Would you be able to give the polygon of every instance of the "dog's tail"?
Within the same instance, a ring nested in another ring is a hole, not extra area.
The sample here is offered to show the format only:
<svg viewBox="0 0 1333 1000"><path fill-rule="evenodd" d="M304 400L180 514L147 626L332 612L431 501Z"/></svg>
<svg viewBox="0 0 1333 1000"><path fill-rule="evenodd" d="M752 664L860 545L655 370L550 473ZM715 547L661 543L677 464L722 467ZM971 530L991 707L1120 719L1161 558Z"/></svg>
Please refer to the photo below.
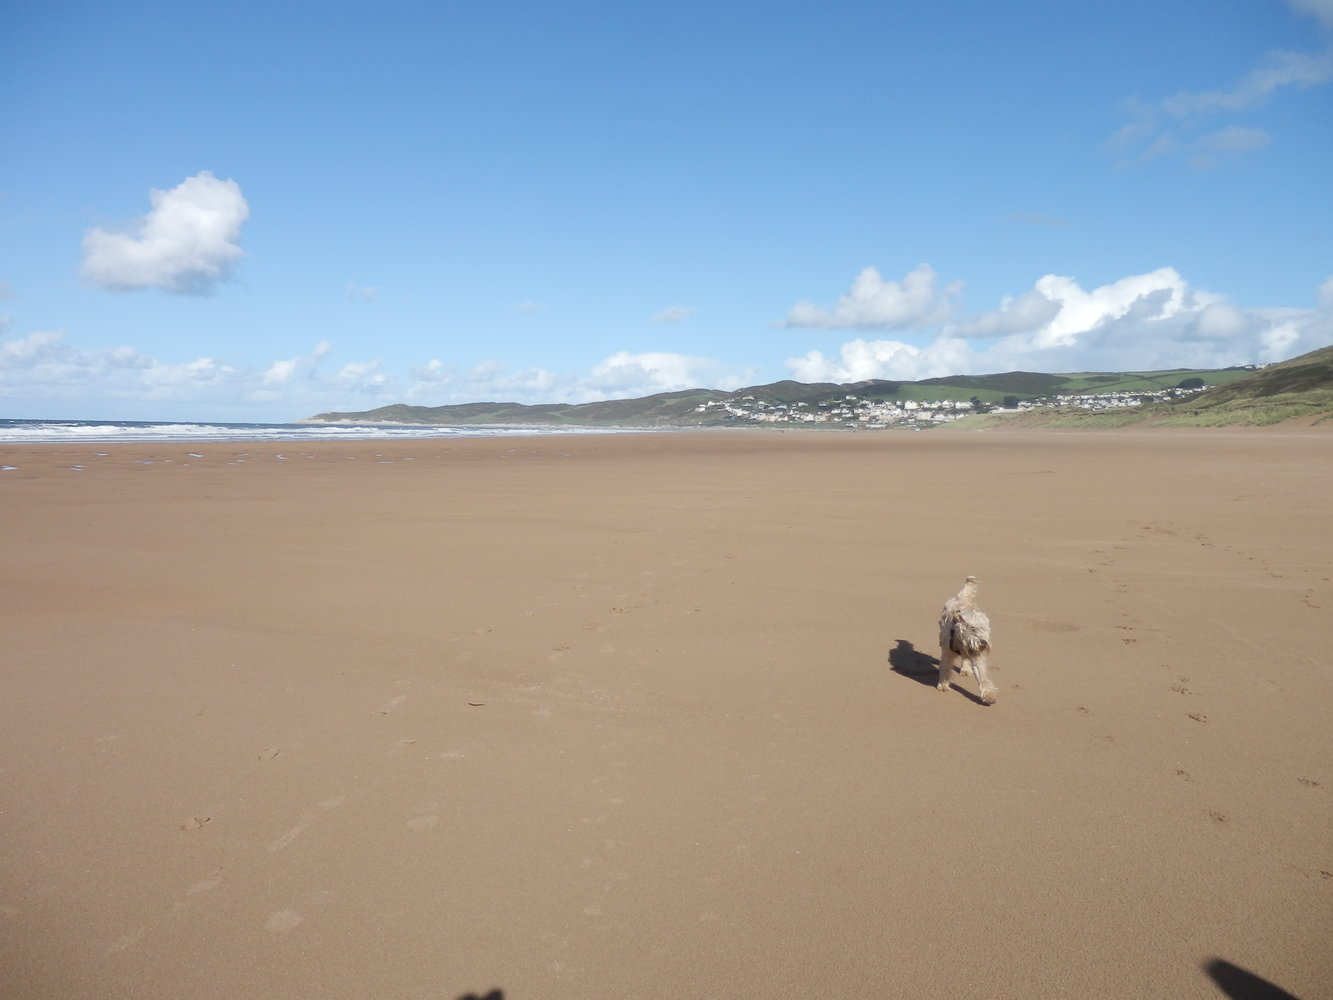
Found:
<svg viewBox="0 0 1333 1000"><path fill-rule="evenodd" d="M976 609L964 609L953 616L950 628L950 647L953 652L962 656L976 656L990 648L990 627L988 618L984 613Z"/></svg>

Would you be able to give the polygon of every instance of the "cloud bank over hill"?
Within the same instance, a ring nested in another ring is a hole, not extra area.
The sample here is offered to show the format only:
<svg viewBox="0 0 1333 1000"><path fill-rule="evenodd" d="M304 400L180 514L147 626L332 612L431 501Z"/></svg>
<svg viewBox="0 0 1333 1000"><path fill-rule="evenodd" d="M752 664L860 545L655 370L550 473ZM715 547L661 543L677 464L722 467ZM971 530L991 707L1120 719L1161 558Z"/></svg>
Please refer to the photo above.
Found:
<svg viewBox="0 0 1333 1000"><path fill-rule="evenodd" d="M1051 274L1039 278L1030 290L1002 301L996 308L942 326L934 338L921 346L899 340L853 340L842 344L832 356L819 349L787 360L788 370L800 381L853 381L870 378L912 379L1024 369L1055 372L1191 367L1210 368L1281 360L1333 342L1333 276L1321 283L1314 310L1285 307L1242 308L1213 293L1191 287L1173 268L1166 267L1144 274L1130 276L1087 290L1075 278Z"/></svg>
<svg viewBox="0 0 1333 1000"><path fill-rule="evenodd" d="M40 331L0 342L0 398L39 400L50 415L70 415L73 401L85 406L157 408L179 404L181 415L199 419L241 419L256 404L279 408L289 419L324 410L367 409L400 401L428 405L468 401L579 402L635 397L689 388L733 389L771 379L758 365L736 365L684 353L616 351L582 372L535 367L516 369L496 360L460 369L438 356L395 372L375 357L336 361L337 348L323 339L307 353L250 366L210 356L170 364L128 346L98 351L81 351L60 331ZM941 324L922 341L856 338L786 359L789 376L803 382L849 382L867 379L916 380L938 376L1024 370L1056 372L1207 368L1280 360L1333 343L1333 275L1320 283L1314 308L1237 306L1220 295L1193 287L1173 268L1165 267L1088 288L1071 276L1043 275L1027 290L988 309ZM924 265L896 283L877 278L864 287L893 288L900 302L910 286L937 287ZM933 311L943 299L931 292L916 299ZM948 296L956 308L962 283L952 282ZM884 318L892 311L853 313ZM823 314L836 317L840 305Z"/></svg>

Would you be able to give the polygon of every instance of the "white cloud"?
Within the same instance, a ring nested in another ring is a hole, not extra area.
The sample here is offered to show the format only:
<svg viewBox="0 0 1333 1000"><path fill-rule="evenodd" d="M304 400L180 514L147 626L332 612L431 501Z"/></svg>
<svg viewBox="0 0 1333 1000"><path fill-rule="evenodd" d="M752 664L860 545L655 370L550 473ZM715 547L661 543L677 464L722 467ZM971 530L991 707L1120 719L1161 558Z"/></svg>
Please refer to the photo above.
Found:
<svg viewBox="0 0 1333 1000"><path fill-rule="evenodd" d="M877 379L903 380L912 381L955 374L965 371L971 359L969 350L964 342L955 338L940 337L923 348L895 340L869 341L858 339L842 344L837 357L831 358L818 351L811 351L802 357L788 359L786 364L794 379L804 382L832 382L843 383Z"/></svg>
<svg viewBox="0 0 1333 1000"><path fill-rule="evenodd" d="M443 383L451 381L454 377L455 373L453 366L447 365L437 358L429 361L422 365L409 367L409 376L415 381L431 383Z"/></svg>
<svg viewBox="0 0 1333 1000"><path fill-rule="evenodd" d="M1287 0L1288 4L1297 12L1312 15L1326 28L1333 28L1333 0Z"/></svg>
<svg viewBox="0 0 1333 1000"><path fill-rule="evenodd" d="M1253 318L1244 311L1229 303L1214 301L1195 314L1188 329L1193 336L1207 340L1225 341L1243 335L1252 328Z"/></svg>
<svg viewBox="0 0 1333 1000"><path fill-rule="evenodd" d="M912 270L899 282L884 279L875 267L866 267L856 276L849 291L840 297L831 309L827 310L809 301L798 302L792 309L783 325L789 327L831 329L912 329L930 326L945 320L952 311L954 298L961 289L961 282L955 282L941 288L937 287L935 270L923 263Z"/></svg>
<svg viewBox="0 0 1333 1000"><path fill-rule="evenodd" d="M1326 46L1322 50L1307 52L1279 50L1268 53L1228 88L1182 91L1153 101L1133 97L1123 103L1122 110L1128 120L1107 139L1106 147L1120 155L1125 166L1181 153L1193 169L1214 169L1227 159L1249 154L1268 145L1272 138L1264 129L1238 124L1206 132L1206 123L1216 118L1255 112L1287 93L1321 86L1333 79L1333 48ZM1325 27L1333 27L1333 0L1287 0L1294 11L1315 15Z"/></svg>
<svg viewBox="0 0 1333 1000"><path fill-rule="evenodd" d="M237 243L250 208L234 180L217 180L210 171L203 171L168 191L152 189L149 196L153 208L124 232L112 232L96 226L84 236L83 278L96 286L114 290L156 289L185 294L207 294L226 277L244 253Z"/></svg>
<svg viewBox="0 0 1333 1000"><path fill-rule="evenodd" d="M310 354L276 361L263 373L263 381L271 383L284 383L303 373L307 375L313 373L319 361L332 351L332 345L327 341L319 341Z"/></svg>
<svg viewBox="0 0 1333 1000"><path fill-rule="evenodd" d="M348 362L334 376L335 382L347 389L357 392L374 392L390 385L390 379L381 371L382 365L380 361L370 362Z"/></svg>
<svg viewBox="0 0 1333 1000"><path fill-rule="evenodd" d="M110 398L165 399L170 398L190 399L210 387L226 383L229 392L246 372L208 357L180 364L162 364L129 347L93 352L82 351L67 343L63 331L38 331L20 339L0 344L0 396L12 398L72 399L80 402L91 393Z"/></svg>
<svg viewBox="0 0 1333 1000"><path fill-rule="evenodd" d="M373 302L378 301L382 286L367 286L349 282L346 286L346 293L349 298L355 301Z"/></svg>
<svg viewBox="0 0 1333 1000"><path fill-rule="evenodd" d="M1198 137L1193 144L1194 155L1189 158L1189 165L1196 170L1215 169L1228 156L1240 155L1263 148L1271 142L1272 136L1266 130L1234 126L1229 126Z"/></svg>
<svg viewBox="0 0 1333 1000"><path fill-rule="evenodd" d="M673 305L652 316L650 321L660 323L676 323L683 322L696 312L696 308L677 305Z"/></svg>
<svg viewBox="0 0 1333 1000"><path fill-rule="evenodd" d="M163 362L127 346L89 352L69 343L63 331L41 331L0 343L0 396L11 410L18 405L33 413L39 406L55 417L83 415L116 419L290 420L324 410L365 408L392 401L396 392L392 380L379 371L379 362L348 364L332 375L319 373L319 363L333 351L328 342L318 342L309 354L253 366L208 356L180 362Z"/></svg>
<svg viewBox="0 0 1333 1000"><path fill-rule="evenodd" d="M513 307L516 311L527 314L531 314L541 312L547 308L544 304L533 301L524 301L517 304Z"/></svg>
<svg viewBox="0 0 1333 1000"><path fill-rule="evenodd" d="M803 381L857 381L870 378L912 380L951 374L975 374L1019 369L1054 372L1220 367L1280 360L1333 343L1333 276L1320 284L1316 309L1280 307L1242 308L1212 293L1191 287L1173 268L1162 268L1149 273L1129 276L1086 291L1072 278L1048 274L1037 280L1030 291L1004 300L998 308L943 328L933 341L921 346L894 340L844 342L834 357L815 350L786 362L794 377Z"/></svg>
<svg viewBox="0 0 1333 1000"><path fill-rule="evenodd" d="M362 410L405 400L429 405L482 400L571 403L642 396L687 388L734 389L773 378L757 370L731 368L709 358L666 352L615 352L584 371L557 372L538 367L516 370L493 360L460 372L438 357L395 374L378 361L352 360L328 369L333 347L322 340L306 353L253 365L217 357L165 362L127 346L95 351L75 347L61 331L38 331L11 338L0 324L0 397L7 411L34 415L158 419L287 420L329 410ZM993 309L942 327L928 341L860 338L786 359L791 376L805 382L910 379L1022 369L1055 372L1214 367L1280 360L1333 343L1333 274L1318 284L1315 308L1246 307L1192 286L1170 267L1085 288L1071 276L1045 275L1020 294L1004 299Z"/></svg>
<svg viewBox="0 0 1333 1000"><path fill-rule="evenodd" d="M528 403L579 403L609 399L630 398L686 388L736 388L756 381L756 369L733 371L711 359L664 352L634 353L623 350L600 361L585 373L561 373L538 367L513 370L497 359L477 364L460 376L454 367L438 359L409 368L410 381L405 396L426 405L483 400Z"/></svg>
<svg viewBox="0 0 1333 1000"><path fill-rule="evenodd" d="M1034 349L1072 345L1088 333L1132 314L1142 321L1167 318L1193 306L1201 294L1210 302L1212 298L1190 289L1174 269L1167 267L1146 274L1132 276L1086 291L1072 278L1047 274L1036 282L1032 291L1015 299L1006 300L998 310L978 316L960 325L959 334L982 337L989 328L996 334L1023 333L1029 334Z"/></svg>
<svg viewBox="0 0 1333 1000"><path fill-rule="evenodd" d="M64 348L62 342L65 333L58 331L39 331L29 334L26 338L0 343L0 372L10 371L31 366L58 356Z"/></svg>
<svg viewBox="0 0 1333 1000"><path fill-rule="evenodd" d="M754 371L728 372L719 363L707 358L664 352L633 353L622 350L598 363L587 377L580 379L570 395L582 401L611 398L628 398L699 387L738 388L754 375Z"/></svg>
<svg viewBox="0 0 1333 1000"><path fill-rule="evenodd" d="M1057 317L1061 304L1037 288L1015 298L1005 298L998 309L968 319L958 324L952 331L956 336L989 338L1042 327Z"/></svg>
<svg viewBox="0 0 1333 1000"><path fill-rule="evenodd" d="M1333 275L1329 275L1320 285L1317 291L1318 310L1333 314Z"/></svg>
<svg viewBox="0 0 1333 1000"><path fill-rule="evenodd" d="M487 361L475 366L466 374L469 385L467 400L477 400L483 398L489 401L549 401L550 397L545 395L554 390L560 383L560 376L550 371L539 368L532 368L511 372L504 363L497 361Z"/></svg>
<svg viewBox="0 0 1333 1000"><path fill-rule="evenodd" d="M1156 107L1169 118L1181 121L1200 118L1220 113L1244 111L1263 106L1283 89L1304 89L1324 83L1333 77L1333 52L1305 53L1278 50L1267 54L1258 64L1229 89L1202 91L1182 91L1160 101Z"/></svg>

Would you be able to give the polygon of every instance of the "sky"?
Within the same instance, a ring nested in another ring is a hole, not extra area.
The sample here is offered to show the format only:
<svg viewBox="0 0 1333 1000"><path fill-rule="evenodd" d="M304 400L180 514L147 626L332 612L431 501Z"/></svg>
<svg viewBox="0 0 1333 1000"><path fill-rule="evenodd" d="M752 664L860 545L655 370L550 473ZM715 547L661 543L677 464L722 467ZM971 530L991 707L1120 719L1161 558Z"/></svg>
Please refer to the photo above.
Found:
<svg viewBox="0 0 1333 1000"><path fill-rule="evenodd" d="M1112 4L708 0L524 3L503 0L124 2L10 0L0 38L0 418L281 421L402 402L426 406L473 401L580 402L699 387L730 389L784 379L845 382L1024 370L1062 372L1214 367L1277 361L1333 343L1333 0L1125 0Z"/></svg>

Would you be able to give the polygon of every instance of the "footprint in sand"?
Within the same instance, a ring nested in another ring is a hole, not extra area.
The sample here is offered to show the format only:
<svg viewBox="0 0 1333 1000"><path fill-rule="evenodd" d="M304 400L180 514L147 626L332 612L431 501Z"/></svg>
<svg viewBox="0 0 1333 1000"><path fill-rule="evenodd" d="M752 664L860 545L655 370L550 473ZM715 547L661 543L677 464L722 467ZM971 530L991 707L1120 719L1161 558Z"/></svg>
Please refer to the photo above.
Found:
<svg viewBox="0 0 1333 1000"><path fill-rule="evenodd" d="M414 831L420 831L425 830L437 824L439 820L439 805L434 802L426 802L415 805L413 810L417 815L407 821L407 826Z"/></svg>
<svg viewBox="0 0 1333 1000"><path fill-rule="evenodd" d="M307 815L301 819L303 820L280 837L268 845L268 850L273 853L283 850L291 844L303 831L306 825L312 817Z"/></svg>
<svg viewBox="0 0 1333 1000"><path fill-rule="evenodd" d="M300 913L290 909L286 909L272 913L264 924L268 931L275 934L284 934L290 931L303 922L304 918Z"/></svg>
<svg viewBox="0 0 1333 1000"><path fill-rule="evenodd" d="M381 708L371 713L372 716L381 716L388 715L403 704L407 699L407 695L399 695L392 699Z"/></svg>
<svg viewBox="0 0 1333 1000"><path fill-rule="evenodd" d="M215 871L207 878L195 883L185 890L184 896L195 896L212 890L218 887L221 883L221 875L220 871Z"/></svg>

